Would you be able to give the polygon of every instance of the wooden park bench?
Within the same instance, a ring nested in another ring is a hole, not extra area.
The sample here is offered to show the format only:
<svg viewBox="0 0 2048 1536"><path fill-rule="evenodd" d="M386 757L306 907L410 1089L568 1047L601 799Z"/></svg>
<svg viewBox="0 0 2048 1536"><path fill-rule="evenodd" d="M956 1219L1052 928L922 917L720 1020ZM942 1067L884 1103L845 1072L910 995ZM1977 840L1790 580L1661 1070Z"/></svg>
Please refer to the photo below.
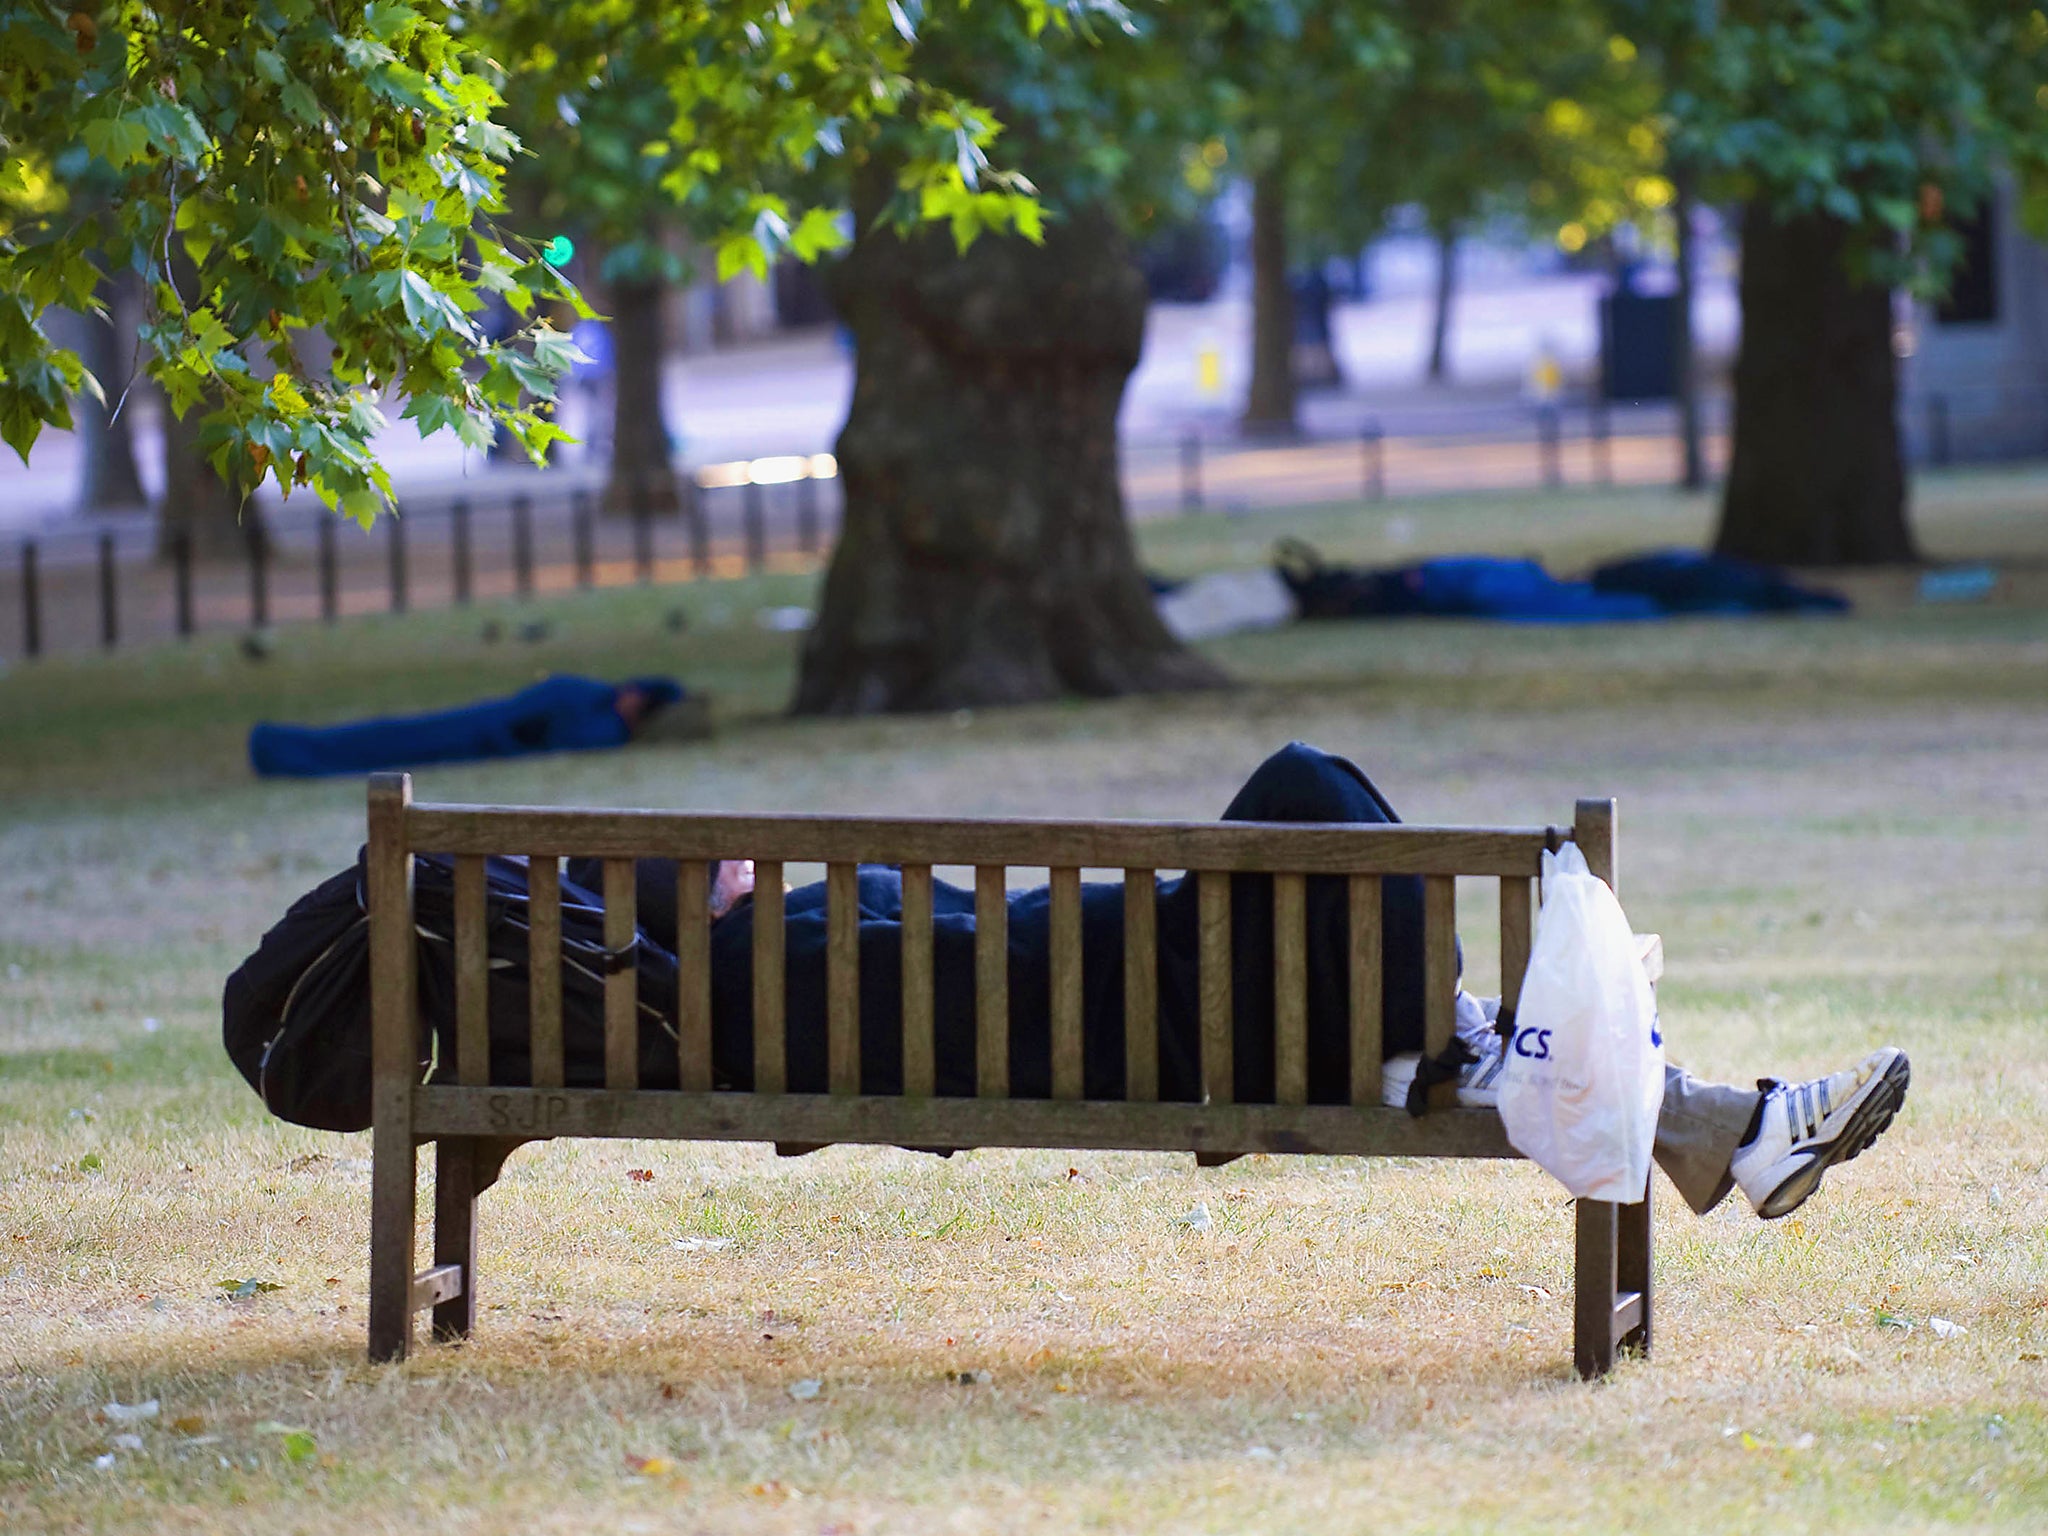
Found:
<svg viewBox="0 0 2048 1536"><path fill-rule="evenodd" d="M1439 1053L1454 1034L1456 878L1498 879L1504 1005L1513 1006L1531 946L1533 886L1543 851L1576 841L1596 875L1616 879L1615 802L1581 799L1570 829L781 816L413 804L409 776L384 773L370 781L368 880L373 1009L374 1123L369 1355L383 1361L408 1353L414 1312L431 1307L436 1338L465 1338L476 1320L476 1200L523 1141L568 1136L951 1147L1074 1148L1192 1152L1206 1165L1249 1153L1513 1158L1496 1111L1456 1107L1454 1085L1439 1085L1423 1118L1382 1106L1380 876L1421 875L1425 892L1426 1050ZM563 1087L558 860L572 855L603 858L606 947L624 953L635 938L635 858L679 859L679 1090L639 1089L635 970L630 965L605 978L605 1088ZM1621 1348L1649 1349L1651 1326L1650 1204L1576 1202L1575 1361L1583 1376L1608 1372ZM878 1097L859 1092L857 865L901 866L904 1094ZM489 1072L484 856L529 856L532 1087L494 1085ZM1006 876L1010 866L1050 869L1052 1098L1009 1095ZM1127 1099L1082 1099L1082 870L1124 871ZM1273 1104L1232 1101L1231 874L1250 872L1273 876L1276 1090ZM753 858L753 1088L713 1092L708 877L711 860ZM1155 875L1185 869L1198 881L1201 1103L1158 1101ZM931 894L934 865L975 868L976 1098L935 1096ZM827 882L827 1094L785 1092L784 866L823 863ZM1349 1104L1307 1104L1307 876L1349 877ZM454 856L456 1005L454 1081L421 1082L411 870L414 852ZM416 1149L435 1142L433 1265L414 1272Z"/></svg>

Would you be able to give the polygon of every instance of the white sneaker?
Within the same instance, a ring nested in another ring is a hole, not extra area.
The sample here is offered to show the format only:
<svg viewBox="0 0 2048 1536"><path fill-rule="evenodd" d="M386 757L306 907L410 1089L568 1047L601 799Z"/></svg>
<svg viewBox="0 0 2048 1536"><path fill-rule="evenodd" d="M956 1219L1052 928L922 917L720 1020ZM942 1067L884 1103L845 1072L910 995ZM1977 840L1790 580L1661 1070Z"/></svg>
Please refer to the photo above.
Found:
<svg viewBox="0 0 2048 1536"><path fill-rule="evenodd" d="M1757 1132L1751 1142L1738 1150L1731 1161L1730 1172L1760 1217L1771 1220L1789 1213L1813 1194L1827 1168L1855 1158L1886 1129L1903 1102L1910 1079L1909 1061L1902 1050L1889 1046L1872 1053L1855 1067L1800 1084L1774 1083L1766 1090Z"/></svg>
<svg viewBox="0 0 2048 1536"><path fill-rule="evenodd" d="M1489 1028L1483 1034L1465 1037L1468 1047L1478 1052L1478 1059L1461 1067L1456 1091L1458 1104L1467 1107L1497 1107L1504 1059L1500 1037ZM1389 1058L1383 1064L1383 1106L1403 1109L1421 1059L1420 1053L1408 1052Z"/></svg>

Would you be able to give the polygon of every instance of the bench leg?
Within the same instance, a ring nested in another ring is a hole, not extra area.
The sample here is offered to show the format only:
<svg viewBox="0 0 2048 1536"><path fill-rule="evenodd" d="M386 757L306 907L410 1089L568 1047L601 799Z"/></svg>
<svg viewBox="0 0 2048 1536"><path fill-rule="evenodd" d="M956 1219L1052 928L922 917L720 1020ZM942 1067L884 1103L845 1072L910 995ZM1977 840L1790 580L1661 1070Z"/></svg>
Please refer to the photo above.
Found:
<svg viewBox="0 0 2048 1536"><path fill-rule="evenodd" d="M1613 1304L1617 1277L1617 1207L1611 1202L1581 1199L1576 1202L1576 1227L1574 1293L1574 1357L1579 1376L1589 1379L1608 1373L1614 1364Z"/></svg>
<svg viewBox="0 0 2048 1536"><path fill-rule="evenodd" d="M1620 1336L1619 1347L1636 1351L1645 1356L1650 1353L1652 1337L1653 1248L1651 1202L1648 1187L1639 1203L1620 1206L1618 1210L1617 1287L1620 1293L1635 1292L1640 1298L1639 1321Z"/></svg>
<svg viewBox="0 0 2048 1536"><path fill-rule="evenodd" d="M416 1150L409 1124L379 1121L373 1132L371 1267L369 1291L368 1352L371 1361L403 1361L410 1348L414 1249Z"/></svg>
<svg viewBox="0 0 2048 1536"><path fill-rule="evenodd" d="M434 1227L434 1264L460 1266L460 1289L454 1296L433 1305L432 1332L437 1342L467 1339L475 1323L477 1230L476 1211L480 1168L476 1138L441 1138L436 1144Z"/></svg>
<svg viewBox="0 0 2048 1536"><path fill-rule="evenodd" d="M1627 1205L1586 1199L1577 1200L1574 1299L1574 1358L1579 1375L1590 1380L1612 1370L1619 1349L1628 1348L1648 1353L1651 1334L1651 1239L1650 1206L1647 1187L1643 1201Z"/></svg>

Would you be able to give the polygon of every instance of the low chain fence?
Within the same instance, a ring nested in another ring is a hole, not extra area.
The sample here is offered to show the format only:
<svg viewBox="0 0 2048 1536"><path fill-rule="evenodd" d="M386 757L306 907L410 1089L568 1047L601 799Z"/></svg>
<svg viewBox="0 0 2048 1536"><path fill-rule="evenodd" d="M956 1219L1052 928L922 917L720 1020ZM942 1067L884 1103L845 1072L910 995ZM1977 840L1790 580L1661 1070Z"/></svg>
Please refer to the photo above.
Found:
<svg viewBox="0 0 2048 1536"><path fill-rule="evenodd" d="M487 491L439 499L410 498L368 532L316 509L269 508L237 549L204 551L142 519L101 519L91 527L30 536L15 543L12 581L0 556L0 659L160 642L218 629L253 629L625 585L665 583L815 565L836 539L842 508L836 462L830 454L774 456L700 466L682 477L680 506L661 512L646 503L601 511L590 483L560 472L511 491L498 476ZM1263 443L1225 429L1121 444L1126 505L1137 519L1470 492L1677 484L1684 464L1676 409L1671 404L1610 406L1598 400L1415 408L1360 418L1352 433ZM1991 446L1997 456L2048 452L2048 404L1998 391L1909 395L1900 412L1907 454L1921 464L1944 464ZM1725 398L1706 402L1698 440L1709 479L1724 470L1729 443Z"/></svg>

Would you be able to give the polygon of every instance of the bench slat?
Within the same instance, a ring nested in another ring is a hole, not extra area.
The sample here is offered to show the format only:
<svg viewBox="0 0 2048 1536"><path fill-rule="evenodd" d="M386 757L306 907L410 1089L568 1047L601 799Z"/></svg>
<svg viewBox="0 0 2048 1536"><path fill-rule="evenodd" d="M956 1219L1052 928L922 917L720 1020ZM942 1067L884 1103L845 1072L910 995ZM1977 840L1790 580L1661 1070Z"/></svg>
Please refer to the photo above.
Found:
<svg viewBox="0 0 2048 1536"><path fill-rule="evenodd" d="M1455 933L1455 876L1429 875L1424 877L1424 1055L1435 1058L1448 1047L1455 1031L1455 1007L1458 976ZM1429 1103L1433 1112L1456 1104L1456 1083L1444 1082L1429 1090Z"/></svg>
<svg viewBox="0 0 2048 1536"><path fill-rule="evenodd" d="M528 878L529 904L529 933L530 1049L532 1080L535 1087L559 1087L565 1082L561 1009L560 866L553 854L529 857Z"/></svg>
<svg viewBox="0 0 2048 1536"><path fill-rule="evenodd" d="M781 861L757 859L752 918L754 1092L780 1095L786 1086L784 878Z"/></svg>
<svg viewBox="0 0 2048 1536"><path fill-rule="evenodd" d="M1005 1099L1009 1091L1009 1033L1007 963L1007 888L1005 867L985 864L976 867L976 1030L977 1090L980 1098Z"/></svg>
<svg viewBox="0 0 2048 1536"><path fill-rule="evenodd" d="M1297 874L1274 875L1275 1098L1281 1104L1299 1105L1307 1102L1307 952L1305 876Z"/></svg>
<svg viewBox="0 0 2048 1536"><path fill-rule="evenodd" d="M475 807L427 804L409 808L406 823L409 846L451 853L487 853L513 846L566 855L716 858L734 848L748 848L758 860L1108 868L1201 868L1240 873L1393 874L1457 873L1482 876L1536 873L1546 829L1293 823L1138 822L1007 819L976 820L788 815L765 817L645 810L570 810L546 807Z"/></svg>
<svg viewBox="0 0 2048 1536"><path fill-rule="evenodd" d="M933 965L933 875L930 865L913 864L902 867L901 973L902 977L902 1039L904 1094L929 1098L935 1090L935 1015Z"/></svg>
<svg viewBox="0 0 2048 1536"><path fill-rule="evenodd" d="M860 1089L858 870L854 864L834 863L827 869L827 1037L829 1089L834 1094L857 1094Z"/></svg>
<svg viewBox="0 0 2048 1536"><path fill-rule="evenodd" d="M678 1019L679 1082L683 1091L708 1091L712 1085L712 1038L709 862L702 860L683 860L678 867L677 903Z"/></svg>
<svg viewBox="0 0 2048 1536"><path fill-rule="evenodd" d="M1083 962L1081 908L1081 872L1077 868L1057 867L1050 870L1050 974L1051 1092L1056 1100L1080 1100L1083 1095L1084 1059L1083 1026Z"/></svg>
<svg viewBox="0 0 2048 1536"><path fill-rule="evenodd" d="M1515 1156L1494 1110L1453 1108L1418 1119L1396 1110L1310 1105L1079 1102L786 1094L772 1098L746 1093L685 1094L644 1091L476 1089L447 1086L414 1089L415 1125L422 1135L539 1135L969 1147L980 1146L1506 1158Z"/></svg>
<svg viewBox="0 0 2048 1536"><path fill-rule="evenodd" d="M1228 1104L1234 1099L1234 1015L1231 992L1231 891L1228 873L1204 869L1198 873L1198 915L1200 1054L1204 1099L1211 1104Z"/></svg>
<svg viewBox="0 0 2048 1536"><path fill-rule="evenodd" d="M1378 877L1358 875L1348 881L1348 939L1347 946L1350 1029L1350 1104L1357 1106L1380 1105L1384 1054L1382 971L1382 882Z"/></svg>
<svg viewBox="0 0 2048 1536"><path fill-rule="evenodd" d="M637 958L628 954L635 942L637 920L635 862L632 858L606 858L603 875L605 909L604 924L605 947L614 958L625 954L636 962L606 970L604 990L606 1084L618 1090L638 1087L637 1005Z"/></svg>
<svg viewBox="0 0 2048 1536"><path fill-rule="evenodd" d="M1532 940L1531 881L1526 877L1503 877L1500 882L1501 1007L1504 1011L1516 1009L1529 959Z"/></svg>
<svg viewBox="0 0 2048 1536"><path fill-rule="evenodd" d="M457 856L454 869L454 946L458 1080L465 1085L480 1086L490 1082L488 1003L488 964L484 858L478 854Z"/></svg>
<svg viewBox="0 0 2048 1536"><path fill-rule="evenodd" d="M1124 916L1126 1099L1142 1102L1158 1098L1157 1009L1157 893L1155 871L1128 867L1124 872Z"/></svg>

